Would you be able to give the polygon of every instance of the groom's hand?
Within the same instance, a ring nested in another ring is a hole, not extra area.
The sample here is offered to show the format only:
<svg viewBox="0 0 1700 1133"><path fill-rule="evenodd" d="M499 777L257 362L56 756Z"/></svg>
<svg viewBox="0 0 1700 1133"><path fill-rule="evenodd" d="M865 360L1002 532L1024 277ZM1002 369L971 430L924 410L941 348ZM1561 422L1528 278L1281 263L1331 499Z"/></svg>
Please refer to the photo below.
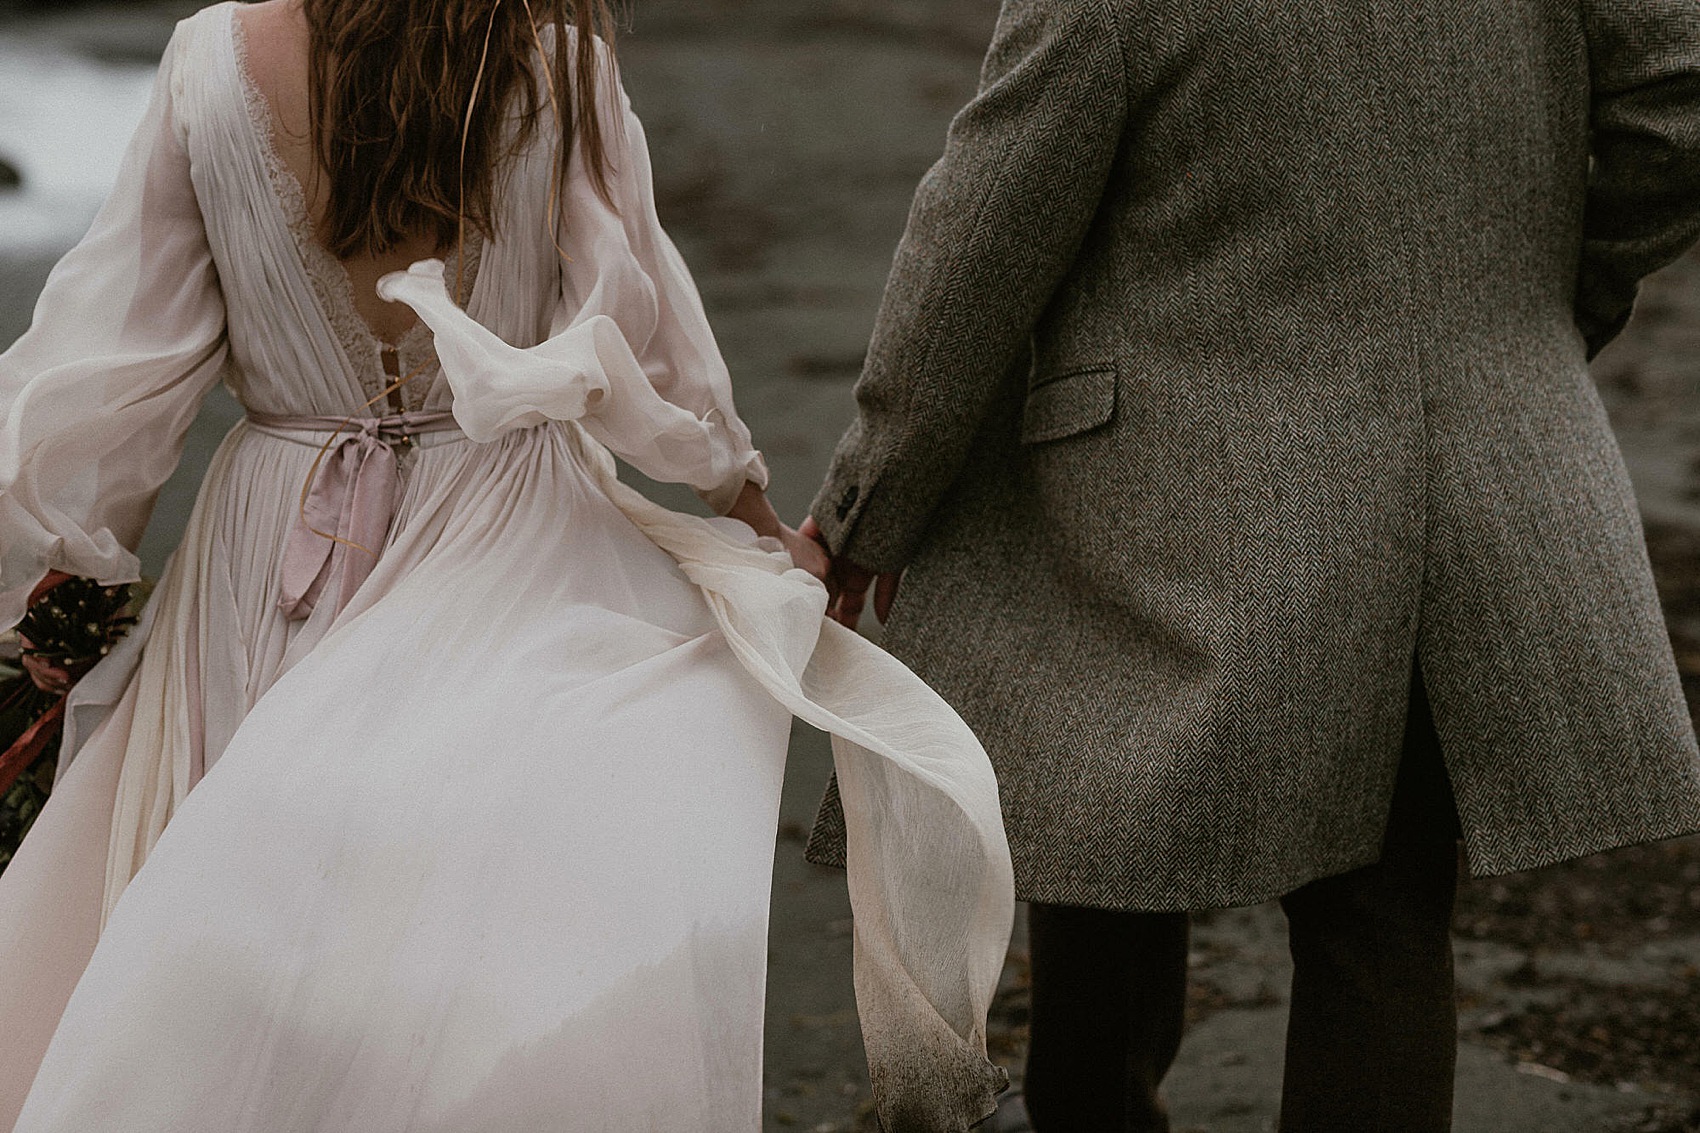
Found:
<svg viewBox="0 0 1700 1133"><path fill-rule="evenodd" d="M828 587L832 594L827 615L853 631L857 626L871 587L874 592L874 613L881 623L886 622L900 583L902 571L877 573L863 569L843 555L833 557L832 577ZM812 517L804 520L799 532L825 546L825 537Z"/></svg>
<svg viewBox="0 0 1700 1133"><path fill-rule="evenodd" d="M874 593L874 613L882 625L889 620L889 613L901 581L902 572L871 573L846 560L840 559L836 569L839 580L839 593L836 601L829 611L829 615L850 629L856 629L866 602L867 593L871 586Z"/></svg>

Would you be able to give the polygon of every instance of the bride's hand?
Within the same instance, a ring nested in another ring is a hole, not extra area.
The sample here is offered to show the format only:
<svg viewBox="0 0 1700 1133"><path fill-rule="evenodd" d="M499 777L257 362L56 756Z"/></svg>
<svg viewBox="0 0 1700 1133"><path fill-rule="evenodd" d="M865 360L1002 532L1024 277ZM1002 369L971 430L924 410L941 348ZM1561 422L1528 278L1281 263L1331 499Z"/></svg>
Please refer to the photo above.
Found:
<svg viewBox="0 0 1700 1133"><path fill-rule="evenodd" d="M68 693L73 683L72 676L67 669L41 657L25 652L20 659L20 664L37 688L50 694L61 695ZM27 639L20 636L19 642L27 651L31 646Z"/></svg>
<svg viewBox="0 0 1700 1133"><path fill-rule="evenodd" d="M829 557L823 547L813 539L786 525L781 524L780 539L796 567L805 571L824 583L830 584L831 565Z"/></svg>
<svg viewBox="0 0 1700 1133"><path fill-rule="evenodd" d="M727 515L748 524L759 536L775 538L781 542L797 568L802 569L824 583L828 583L832 566L824 548L817 542L782 522L773 508L763 489L753 483L747 483Z"/></svg>

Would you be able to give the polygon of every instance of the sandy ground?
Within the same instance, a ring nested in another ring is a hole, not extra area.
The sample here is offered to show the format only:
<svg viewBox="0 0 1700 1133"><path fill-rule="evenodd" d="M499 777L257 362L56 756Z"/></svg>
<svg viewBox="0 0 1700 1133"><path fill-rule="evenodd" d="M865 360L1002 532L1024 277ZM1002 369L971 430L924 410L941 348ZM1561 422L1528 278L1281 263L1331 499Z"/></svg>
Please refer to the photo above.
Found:
<svg viewBox="0 0 1700 1133"><path fill-rule="evenodd" d="M791 517L802 515L851 410L850 392L913 186L940 150L949 117L971 93L996 4L973 0L641 0L624 50L626 84L650 135L663 214L692 266L738 384L740 407L774 466L776 503ZM1670 1133L1700 1129L1700 848L1682 842L1524 878L1468 886L1460 919L1459 963L1464 1008L1458 1133L1561 1133L1612 1130ZM829 763L822 737L797 729L776 852L767 1042L767 1131L872 1129L849 975L849 914L841 875L803 863L800 846ZM1687 585L1700 561L1700 505L1693 473L1700 437L1695 345L1700 345L1700 259L1679 264L1651 287L1637 328L1600 362L1601 381L1642 492L1684 657L1700 673L1700 602L1689 612ZM1194 949L1194 1026L1170 1086L1178 1130L1242 1133L1273 1129L1288 970L1280 911L1268 906L1202 916ZM156 51L169 24L167 6L53 16L49 35L116 59ZM144 548L155 572L179 531L206 459L237 410L222 396L209 403ZM1025 956L1019 932L994 1020L993 1052L1018 1072L1023 1042ZM30 260L0 263L0 343L20 331L48 263ZM12 18L0 34L36 34L42 23ZM1641 905L1606 899L1628 891L1647 896ZM668 503L686 505L689 495L661 490Z"/></svg>

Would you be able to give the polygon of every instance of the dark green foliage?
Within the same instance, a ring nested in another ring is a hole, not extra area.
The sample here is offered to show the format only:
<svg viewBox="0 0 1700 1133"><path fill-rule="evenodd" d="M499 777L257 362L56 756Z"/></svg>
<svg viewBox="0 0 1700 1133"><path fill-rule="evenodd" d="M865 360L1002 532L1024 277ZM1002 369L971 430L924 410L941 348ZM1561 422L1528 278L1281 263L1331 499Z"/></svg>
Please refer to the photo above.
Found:
<svg viewBox="0 0 1700 1133"><path fill-rule="evenodd" d="M15 781L0 800L0 872L6 868L49 796L57 767L57 747L56 743Z"/></svg>

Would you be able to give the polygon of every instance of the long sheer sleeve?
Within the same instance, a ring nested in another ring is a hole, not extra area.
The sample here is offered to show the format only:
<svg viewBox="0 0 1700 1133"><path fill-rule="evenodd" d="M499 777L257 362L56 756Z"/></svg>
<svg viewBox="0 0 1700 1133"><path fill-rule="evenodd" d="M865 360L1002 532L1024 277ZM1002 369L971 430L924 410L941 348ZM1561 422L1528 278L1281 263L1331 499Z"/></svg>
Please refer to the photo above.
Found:
<svg viewBox="0 0 1700 1133"><path fill-rule="evenodd" d="M592 240L593 255L565 264L560 318L568 326L584 321L587 313L607 312L619 322L657 396L704 422L713 444L727 450L715 483L693 483L718 513L727 511L748 479L766 488L768 471L734 405L730 376L709 324L697 288L683 258L661 224L656 207L652 169L644 129L618 79L611 77L599 106L611 154L613 209L595 195L581 169L575 171L580 209L573 219L575 241ZM649 453L625 450L630 440L611 429L597 439L642 470ZM598 270L598 265L620 264L623 270Z"/></svg>
<svg viewBox="0 0 1700 1133"><path fill-rule="evenodd" d="M174 37L164 56L148 109L123 161L115 188L83 240L59 262L49 277L29 330L0 359L0 626L17 623L33 585L51 568L113 584L139 578L135 552L160 487L177 464L185 434L223 366L225 310L190 175L184 127L175 110L174 67L179 41Z"/></svg>
<svg viewBox="0 0 1700 1133"><path fill-rule="evenodd" d="M580 153L575 154L559 202L556 237L567 254L560 257L560 295L544 341L524 349L509 344L465 315L448 296L439 261L426 261L380 280L379 295L411 306L435 331L438 356L455 395L454 414L474 440L488 440L511 428L538 424L547 419L576 420L600 443L652 479L690 485L720 514L729 510L747 480L766 488L769 473L734 405L731 381L687 266L659 222L644 131L611 66L603 66L598 110L610 160L608 200L595 191ZM545 175L539 165L531 166L530 176Z"/></svg>

